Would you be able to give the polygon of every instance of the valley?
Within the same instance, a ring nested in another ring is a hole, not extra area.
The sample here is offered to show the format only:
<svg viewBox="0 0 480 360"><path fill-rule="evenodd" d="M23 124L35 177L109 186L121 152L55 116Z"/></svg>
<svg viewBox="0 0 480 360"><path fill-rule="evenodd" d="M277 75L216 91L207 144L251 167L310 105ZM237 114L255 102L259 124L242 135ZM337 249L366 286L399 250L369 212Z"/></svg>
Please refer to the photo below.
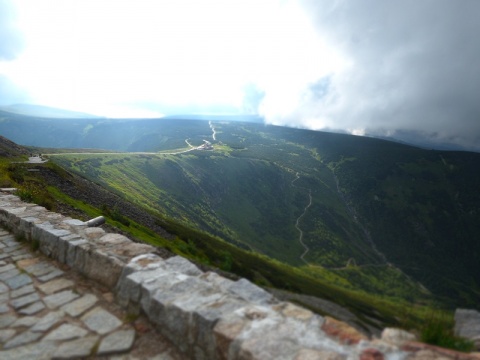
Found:
<svg viewBox="0 0 480 360"><path fill-rule="evenodd" d="M143 120L77 119L67 122L56 119L33 119L16 115L1 118L0 131L8 132L21 143L33 143L35 151L49 155L50 161L107 189L126 201L150 213L223 240L242 249L291 266L307 276L326 279L340 287L397 300L422 303L433 297L441 306L476 306L480 292L479 263L480 200L477 190L480 185L480 155L474 153L425 150L401 144L371 138L220 120L157 119ZM116 216L128 216L128 207L97 204ZM27 125L37 132L35 141L15 130ZM285 283L284 287L294 289L296 285Z"/></svg>
<svg viewBox="0 0 480 360"><path fill-rule="evenodd" d="M263 125L220 122L214 123L215 142L213 136L212 122L199 122L194 133L188 136L189 148L165 149L156 153L129 153L85 155L57 154L51 160L118 193L137 204L240 246L312 272L318 267L332 271L348 286L366 287L370 291L408 298L417 297L424 293L440 293L446 303L455 302L460 298L474 298L478 291L478 284L465 291L464 282L479 284L471 268L458 271L466 264L449 264L450 270L432 268L432 261L436 254L419 250L417 242L406 242L411 249L418 248L413 255L405 247L405 239L398 235L393 240L390 232L398 227L409 229L412 225L397 215L400 198L372 193L370 199L361 199L366 193L380 190L391 181L399 181L396 176L387 177L374 187L361 183L389 167L402 169L405 165L396 159L376 169L374 164L382 160L382 152L401 152L404 161L415 163L420 154L429 156L432 152L397 144L370 139L361 139L366 143L345 153L341 142L333 148L326 148L325 141L342 135L273 127ZM381 216L370 213L377 203L387 206ZM207 138L212 139L213 150L197 149ZM433 281L432 271L441 273L443 278L453 278L446 282ZM359 169L360 177L349 174L350 169L362 162L364 169ZM409 187L409 191L416 192L421 197L426 185L418 180L419 189ZM442 161L437 154L435 160L422 160L436 167L435 162ZM454 265L460 276L449 276ZM429 198L430 205L435 207L436 198ZM409 234L411 240L418 238L418 234ZM374 170L369 174L362 175L367 169ZM399 245L404 256L398 256ZM378 233L380 225L386 230Z"/></svg>

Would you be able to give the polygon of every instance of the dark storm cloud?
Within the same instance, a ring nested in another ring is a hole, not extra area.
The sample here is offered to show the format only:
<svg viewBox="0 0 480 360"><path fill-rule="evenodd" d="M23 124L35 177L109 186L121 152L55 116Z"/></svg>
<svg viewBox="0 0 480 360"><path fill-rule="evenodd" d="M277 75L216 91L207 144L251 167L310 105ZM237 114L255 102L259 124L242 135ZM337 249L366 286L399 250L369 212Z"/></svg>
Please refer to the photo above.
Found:
<svg viewBox="0 0 480 360"><path fill-rule="evenodd" d="M0 0L0 61L5 60L12 60L20 53L23 48L23 40L21 34L15 26L15 13L12 2L5 0Z"/></svg>
<svg viewBox="0 0 480 360"><path fill-rule="evenodd" d="M351 1L311 0L304 2L320 34L326 36L333 46L337 47L350 62L350 66L345 70L329 78L328 93L315 94L315 87L311 88L304 105L293 117L323 119L323 125L330 128L345 129L364 129L371 133L392 133L397 130L409 130L431 134L440 140L447 140L480 149L478 142L480 134L480 0L406 0L399 1L375 0Z"/></svg>

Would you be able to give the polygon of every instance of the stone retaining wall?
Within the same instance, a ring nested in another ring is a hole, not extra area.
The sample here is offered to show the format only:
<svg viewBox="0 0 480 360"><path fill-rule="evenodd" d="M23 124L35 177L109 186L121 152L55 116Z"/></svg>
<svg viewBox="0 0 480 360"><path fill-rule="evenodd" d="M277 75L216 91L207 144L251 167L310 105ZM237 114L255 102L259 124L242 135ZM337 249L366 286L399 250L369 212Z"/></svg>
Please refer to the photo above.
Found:
<svg viewBox="0 0 480 360"><path fill-rule="evenodd" d="M261 288L244 279L232 281L211 272L203 272L186 259L178 256L165 260L154 254L154 247L133 242L123 235L107 233L101 228L88 228L84 222L51 212L37 205L24 203L17 196L0 193L0 225L10 230L18 237L31 243L46 255L97 281L115 291L117 302L133 314L143 312L157 328L191 359L357 359L422 359L422 351L440 351L410 342L411 338L403 332L389 330L381 340L370 340L346 324L327 317L322 317L291 303L281 302ZM456 358L471 358L467 356L455 354ZM448 359L448 354L441 353Z"/></svg>

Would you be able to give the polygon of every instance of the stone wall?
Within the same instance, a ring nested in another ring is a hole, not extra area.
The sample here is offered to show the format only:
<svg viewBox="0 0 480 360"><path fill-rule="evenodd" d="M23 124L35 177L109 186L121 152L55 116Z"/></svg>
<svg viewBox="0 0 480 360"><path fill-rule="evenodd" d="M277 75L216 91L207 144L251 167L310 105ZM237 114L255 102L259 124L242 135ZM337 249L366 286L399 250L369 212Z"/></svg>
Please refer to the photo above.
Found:
<svg viewBox="0 0 480 360"><path fill-rule="evenodd" d="M165 260L154 254L154 247L133 242L122 235L107 233L101 228L89 228L84 222L51 212L37 205L24 203L16 196L0 192L0 225L11 231L19 238L31 243L44 254L101 283L114 291L117 302L133 314L141 312L189 358L200 359L365 359L422 359L422 351L441 353L447 360L451 354L447 350L432 348L413 342L410 334L398 330L388 329L381 339L370 340L346 324L327 317L322 317L291 303L281 302L261 288L244 279L232 281L212 272L203 272L186 259L178 256ZM455 358L471 358L465 355L454 354Z"/></svg>

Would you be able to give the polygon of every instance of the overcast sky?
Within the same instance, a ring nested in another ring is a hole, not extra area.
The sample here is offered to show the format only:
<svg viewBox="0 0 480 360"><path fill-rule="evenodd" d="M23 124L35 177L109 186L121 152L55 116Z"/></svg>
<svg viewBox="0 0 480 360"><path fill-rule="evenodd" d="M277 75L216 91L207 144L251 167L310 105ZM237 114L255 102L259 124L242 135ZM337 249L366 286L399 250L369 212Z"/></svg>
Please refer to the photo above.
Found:
<svg viewBox="0 0 480 360"><path fill-rule="evenodd" d="M480 1L476 0L260 0L81 0L0 0L0 105L31 103L63 108L112 117L151 116L175 112L246 112L257 111L271 123L319 129L343 130L356 134L393 134L397 131L417 131L435 140L454 143L480 151Z"/></svg>

